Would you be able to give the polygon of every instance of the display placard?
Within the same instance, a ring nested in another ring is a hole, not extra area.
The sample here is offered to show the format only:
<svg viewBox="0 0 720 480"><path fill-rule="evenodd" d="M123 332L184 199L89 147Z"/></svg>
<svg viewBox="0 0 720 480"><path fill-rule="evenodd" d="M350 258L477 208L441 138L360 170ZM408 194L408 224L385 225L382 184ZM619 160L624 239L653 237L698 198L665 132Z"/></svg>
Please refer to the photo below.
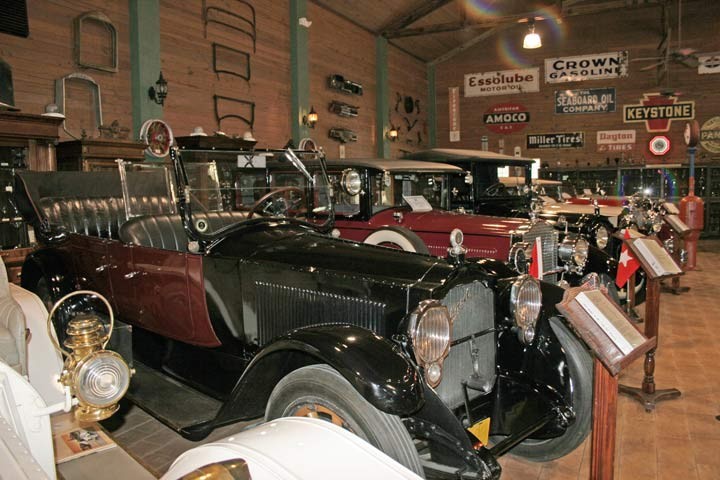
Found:
<svg viewBox="0 0 720 480"><path fill-rule="evenodd" d="M679 215L679 210L675 204L671 202L664 202L662 205L665 210L668 214L677 215Z"/></svg>
<svg viewBox="0 0 720 480"><path fill-rule="evenodd" d="M612 375L616 375L630 363L654 347L656 343L655 337L648 339L636 329L627 315L604 291L589 284L584 285L566 290L562 302L557 305L558 310L567 318L576 334L583 340Z"/></svg>
<svg viewBox="0 0 720 480"><path fill-rule="evenodd" d="M423 195L413 195L415 196L407 195L403 195L402 197L405 202L411 207L412 211L417 212L429 212L433 210L432 206Z"/></svg>
<svg viewBox="0 0 720 480"><path fill-rule="evenodd" d="M690 232L690 228L685 222L681 220L679 216L675 214L666 214L663 218L673 230L677 233L682 236Z"/></svg>
<svg viewBox="0 0 720 480"><path fill-rule="evenodd" d="M628 239L627 242L633 254L638 260L646 273L651 279L674 276L683 274L682 269L665 249L657 238L651 237Z"/></svg>

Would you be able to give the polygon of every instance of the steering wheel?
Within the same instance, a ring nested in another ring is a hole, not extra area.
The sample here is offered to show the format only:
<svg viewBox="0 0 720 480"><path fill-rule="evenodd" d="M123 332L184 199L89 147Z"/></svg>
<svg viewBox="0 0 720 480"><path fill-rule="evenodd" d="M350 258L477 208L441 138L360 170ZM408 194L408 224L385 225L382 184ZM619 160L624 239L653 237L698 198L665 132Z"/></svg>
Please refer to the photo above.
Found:
<svg viewBox="0 0 720 480"><path fill-rule="evenodd" d="M252 218L255 213L262 213L263 215L278 216L285 216L289 210L296 208L303 203L305 196L302 189L294 186L287 186L269 192L256 201L250 209L247 218L248 219ZM292 195L294 192L297 196Z"/></svg>
<svg viewBox="0 0 720 480"><path fill-rule="evenodd" d="M490 196L497 196L501 193L503 188L504 188L504 184L501 182L497 182L487 187L483 193L483 195Z"/></svg>

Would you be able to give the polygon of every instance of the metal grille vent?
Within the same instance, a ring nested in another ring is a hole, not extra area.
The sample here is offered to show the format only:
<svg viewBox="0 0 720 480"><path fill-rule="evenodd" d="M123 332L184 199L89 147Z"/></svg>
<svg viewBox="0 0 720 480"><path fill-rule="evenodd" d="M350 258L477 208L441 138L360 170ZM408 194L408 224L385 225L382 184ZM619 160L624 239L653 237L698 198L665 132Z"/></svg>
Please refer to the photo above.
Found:
<svg viewBox="0 0 720 480"><path fill-rule="evenodd" d="M384 322L385 304L365 299L263 282L255 282L257 291L258 325L259 339L261 346L276 337L294 329L307 326L337 323L347 323L382 333L385 326Z"/></svg>
<svg viewBox="0 0 720 480"><path fill-rule="evenodd" d="M29 33L27 10L26 0L3 0L0 10L0 32L27 38Z"/></svg>
<svg viewBox="0 0 720 480"><path fill-rule="evenodd" d="M495 381L495 357L496 353L495 336L492 332L472 340L467 340L452 347L443 364L443 378L436 390L441 399L451 408L461 405L464 400L462 382L466 381L475 386L481 386L489 392ZM456 341L491 328L495 326L494 303L494 292L479 282L454 287L442 301L448 309L453 320L452 340ZM480 391L468 390L471 399L480 395Z"/></svg>
<svg viewBox="0 0 720 480"><path fill-rule="evenodd" d="M558 267L558 246L557 248L558 238L556 232L551 225L543 221L536 221L528 231L523 234L523 242L528 242L532 246L538 236L541 238L542 247L543 267L545 271L552 270ZM553 274L544 276L543 280L553 283L557 283L557 274Z"/></svg>

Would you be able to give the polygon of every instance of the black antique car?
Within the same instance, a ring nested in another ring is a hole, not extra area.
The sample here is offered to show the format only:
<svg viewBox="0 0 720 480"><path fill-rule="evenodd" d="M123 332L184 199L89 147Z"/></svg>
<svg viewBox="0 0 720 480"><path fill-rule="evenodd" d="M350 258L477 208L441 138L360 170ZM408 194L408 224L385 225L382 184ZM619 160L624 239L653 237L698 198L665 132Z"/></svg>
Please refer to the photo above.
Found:
<svg viewBox="0 0 720 480"><path fill-rule="evenodd" d="M258 417L307 416L322 418L344 426L415 471L465 478L497 478L501 472L495 458L509 451L540 462L563 456L577 447L587 435L591 418L593 362L585 346L570 330L555 308L564 290L510 270L502 261L442 259L331 238L333 197L325 170L310 174L293 151L248 152L237 159L237 166L263 169L268 161L286 162L299 170L314 187L309 193L291 185L268 190L264 181L233 184L224 181L215 162L183 164L173 151L173 176L160 166L120 164L120 172L22 172L16 190L20 208L33 225L43 246L27 258L22 271L22 284L49 301L74 288L93 288L109 297L119 318L133 331L117 348L131 350L135 371L127 397L189 439L201 439L218 426ZM306 222L306 216L323 212L328 216L323 225ZM490 441L482 445L476 436L482 426L489 427Z"/></svg>

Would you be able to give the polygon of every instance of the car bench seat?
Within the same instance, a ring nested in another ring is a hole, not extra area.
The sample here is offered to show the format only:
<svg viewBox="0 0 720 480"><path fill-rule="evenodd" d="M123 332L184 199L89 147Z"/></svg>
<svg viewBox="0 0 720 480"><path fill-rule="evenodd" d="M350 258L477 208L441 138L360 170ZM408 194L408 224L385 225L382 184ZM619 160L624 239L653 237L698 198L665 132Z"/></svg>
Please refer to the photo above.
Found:
<svg viewBox="0 0 720 480"><path fill-rule="evenodd" d="M90 197L45 197L38 201L39 214L51 225L64 227L70 232L112 239L118 239L120 226L128 220L123 199L115 197L94 198ZM144 215L165 213L173 211L174 207L169 198L157 196L138 196L131 199L130 211Z"/></svg>
<svg viewBox="0 0 720 480"><path fill-rule="evenodd" d="M5 266L0 258L0 362L1 360L23 376L27 373L27 354L26 331L26 322L24 314L21 307L13 298L11 294Z"/></svg>
<svg viewBox="0 0 720 480"><path fill-rule="evenodd" d="M188 237L184 229L180 215L174 214L160 214L135 217L129 220L120 227L119 238L122 242L148 247L186 252L188 245ZM209 212L200 214L193 214L194 219L206 219L209 225L208 232L214 232L223 227L240 221L246 218L246 214L242 212Z"/></svg>

